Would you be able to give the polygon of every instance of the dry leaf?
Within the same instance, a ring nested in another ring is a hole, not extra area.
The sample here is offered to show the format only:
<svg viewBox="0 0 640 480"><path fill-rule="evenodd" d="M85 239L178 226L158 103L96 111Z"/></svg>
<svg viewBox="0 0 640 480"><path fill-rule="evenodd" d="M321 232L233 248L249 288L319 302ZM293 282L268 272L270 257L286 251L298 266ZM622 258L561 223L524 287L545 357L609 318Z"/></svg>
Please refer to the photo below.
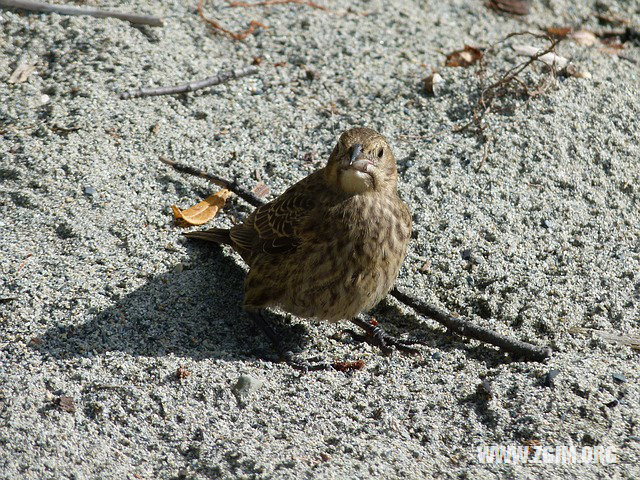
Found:
<svg viewBox="0 0 640 480"><path fill-rule="evenodd" d="M564 68L568 63L567 59L556 54L552 52L550 52L537 58L539 60L550 66L554 66L559 69ZM513 45L512 47L518 54L532 57L542 52L544 50L539 48L527 45Z"/></svg>
<svg viewBox="0 0 640 480"><path fill-rule="evenodd" d="M597 38L595 34L589 31L585 30L579 30L567 35L573 40L580 45L589 46L593 46L597 42Z"/></svg>
<svg viewBox="0 0 640 480"><path fill-rule="evenodd" d="M233 193L227 189L222 189L201 202L191 207L186 210L182 211L176 206L172 205L173 214L176 221L190 226L201 225L213 219L221 208L225 205L226 201Z"/></svg>
<svg viewBox="0 0 640 480"><path fill-rule="evenodd" d="M176 372L176 375L179 380L183 380L190 376L191 372L185 367L181 366L179 366Z"/></svg>
<svg viewBox="0 0 640 480"><path fill-rule="evenodd" d="M252 190L252 192L255 196L259 198L263 198L267 196L270 192L269 188L264 182L260 181Z"/></svg>
<svg viewBox="0 0 640 480"><path fill-rule="evenodd" d="M527 15L530 9L529 0L489 0L486 4L487 7L495 10L516 15Z"/></svg>
<svg viewBox="0 0 640 480"><path fill-rule="evenodd" d="M14 71L11 75L8 81L13 84L25 82L32 73L36 70L36 66L32 64L20 64Z"/></svg>
<svg viewBox="0 0 640 480"><path fill-rule="evenodd" d="M463 50L454 51L446 56L445 66L452 67L466 67L471 65L475 63L482 58L483 54L481 50L477 48L465 45Z"/></svg>

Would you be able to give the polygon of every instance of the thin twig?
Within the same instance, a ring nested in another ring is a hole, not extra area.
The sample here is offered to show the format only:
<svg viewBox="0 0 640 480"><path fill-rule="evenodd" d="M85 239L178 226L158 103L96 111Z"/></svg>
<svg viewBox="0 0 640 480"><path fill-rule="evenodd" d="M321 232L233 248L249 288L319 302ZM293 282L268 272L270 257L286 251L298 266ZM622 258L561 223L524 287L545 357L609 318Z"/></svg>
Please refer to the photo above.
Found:
<svg viewBox="0 0 640 480"><path fill-rule="evenodd" d="M31 11L55 13L66 15L86 15L99 18L115 18L127 21L134 24L153 26L163 26L163 19L153 16L101 10L95 8L68 6L70 5L53 5L40 2L25 0L0 0L0 7L17 8Z"/></svg>
<svg viewBox="0 0 640 480"><path fill-rule="evenodd" d="M543 361L551 355L552 351L547 347L539 347L507 337L487 329L482 328L468 321L454 317L442 310L428 305L423 301L410 296L395 288L389 293L402 303L412 308L418 313L431 318L446 326L450 330L462 336L474 339L497 346L507 352L530 361ZM253 206L257 207L264 205L266 201L256 196L251 192L241 186L235 181L230 181L216 175L209 174L179 163L160 157L162 162L181 172L207 179L218 185L230 190Z"/></svg>
<svg viewBox="0 0 640 480"><path fill-rule="evenodd" d="M327 8L316 3L312 1L302 0L268 0L252 3L241 1L226 0L230 7L248 7L267 6L287 4L295 3L296 4L306 5L312 8L323 10L327 11Z"/></svg>
<svg viewBox="0 0 640 480"><path fill-rule="evenodd" d="M232 181L228 180L216 175L207 173L186 165L170 160L163 156L158 159L164 163L170 166L176 170L184 173L203 178L210 181L215 184L228 189L254 207L258 207L266 203L264 200L258 197L251 191L239 185L236 180Z"/></svg>
<svg viewBox="0 0 640 480"><path fill-rule="evenodd" d="M258 72L258 68L254 65L245 67L225 72L212 76L200 81L190 82L174 86L164 87L158 87L144 88L137 90L132 90L125 92L120 95L120 99L127 99L140 97L164 95L192 92L196 90L205 88L221 84L231 80L254 74Z"/></svg>
<svg viewBox="0 0 640 480"><path fill-rule="evenodd" d="M204 21L216 30L222 32L232 38L236 40L240 41L244 40L247 36L254 32L256 28L260 27L261 28L267 29L267 26L259 22L255 21L251 21L248 28L244 31L239 33L232 32L224 27L216 21L205 16L203 9L204 1L206 0L199 0L197 6L197 10L199 15L202 19Z"/></svg>
<svg viewBox="0 0 640 480"><path fill-rule="evenodd" d="M465 337L471 338L494 345L511 354L529 361L543 361L551 356L552 350L548 347L540 347L505 336L491 330L480 327L466 320L454 317L445 311L429 305L422 301L406 294L395 288L390 293L399 301L409 306L417 312L435 320L446 327L451 331Z"/></svg>
<svg viewBox="0 0 640 480"><path fill-rule="evenodd" d="M451 131L457 134L474 126L477 134L481 137L483 146L483 155L478 165L475 169L476 173L482 167L490 153L490 141L494 138L486 133L488 125L483 121L489 114L496 99L507 94L510 88L514 89L514 84L520 86L525 95L531 97L542 94L556 81L556 71L553 64L551 70L551 82L539 83L534 91L518 76L537 60L554 51L556 47L563 39L562 37L553 39L548 34L538 34L533 32L525 31L523 32L513 32L487 48L485 54L493 50L498 45L515 36L530 35L551 40L551 46L533 55L527 60L516 65L508 70L492 83L480 91L480 95L473 108L472 118L466 123L454 126ZM481 62L481 73L484 73L484 66Z"/></svg>

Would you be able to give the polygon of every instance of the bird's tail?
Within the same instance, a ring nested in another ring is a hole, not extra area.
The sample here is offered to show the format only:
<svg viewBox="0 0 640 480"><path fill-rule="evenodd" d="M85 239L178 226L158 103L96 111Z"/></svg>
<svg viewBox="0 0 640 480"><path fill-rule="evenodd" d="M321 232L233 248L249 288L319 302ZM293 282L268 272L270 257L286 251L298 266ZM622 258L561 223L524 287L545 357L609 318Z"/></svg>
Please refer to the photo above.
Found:
<svg viewBox="0 0 640 480"><path fill-rule="evenodd" d="M197 231L189 232L184 234L186 237L191 238L203 240L213 242L220 244L225 244L232 245L232 241L230 235L230 230L221 228L213 228L208 230L202 231Z"/></svg>

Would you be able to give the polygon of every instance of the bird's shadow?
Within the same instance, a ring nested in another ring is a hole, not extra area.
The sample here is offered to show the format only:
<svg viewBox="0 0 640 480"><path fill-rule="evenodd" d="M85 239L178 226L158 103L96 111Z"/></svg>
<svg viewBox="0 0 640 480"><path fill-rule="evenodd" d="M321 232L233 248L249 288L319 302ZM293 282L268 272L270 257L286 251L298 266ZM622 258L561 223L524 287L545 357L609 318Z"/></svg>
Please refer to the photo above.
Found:
<svg viewBox="0 0 640 480"><path fill-rule="evenodd" d="M229 360L269 358L274 356L268 341L254 326L242 309L244 271L232 256L225 254L219 246L195 242L187 244L188 259L187 266L150 277L143 285L119 298L109 308L89 310L87 322L79 325L59 325L51 328L41 337L36 348L44 355L59 358L86 357L112 351L119 351L135 356L161 357L169 354L198 360L208 358ZM304 345L308 342L306 329L278 320L276 327L280 334L299 345Z"/></svg>
<svg viewBox="0 0 640 480"><path fill-rule="evenodd" d="M151 277L140 287L116 299L113 304L103 309L88 310L88 321L79 325L58 325L46 331L33 346L47 357L60 358L89 357L107 352L120 351L133 356L160 357L171 354L198 360L211 358L229 361L265 359L276 359L273 349L267 338L254 325L242 309L244 270L233 256L225 254L221 247L203 242L187 243L188 263L181 269L174 269ZM410 337L418 336L422 344L444 352L464 348L469 356L483 362L498 363L505 360L498 351L491 352L481 346L473 348L439 330L427 327L418 316L402 312L397 305L384 300L371 313L390 334L397 335L408 333ZM329 328L318 328L310 332L305 323L291 322L289 318L269 313L269 317L277 317L273 325L287 346L295 350L306 350L314 335L329 334Z"/></svg>

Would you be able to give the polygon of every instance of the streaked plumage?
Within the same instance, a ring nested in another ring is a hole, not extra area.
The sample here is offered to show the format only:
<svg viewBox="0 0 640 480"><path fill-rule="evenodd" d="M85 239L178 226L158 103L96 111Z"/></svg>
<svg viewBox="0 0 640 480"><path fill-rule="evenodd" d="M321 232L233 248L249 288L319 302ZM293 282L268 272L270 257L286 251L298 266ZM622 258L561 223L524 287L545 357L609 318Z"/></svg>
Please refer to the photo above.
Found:
<svg viewBox="0 0 640 480"><path fill-rule="evenodd" d="M408 208L397 195L397 173L394 156L384 137L369 128L354 128L344 133L333 150L326 166L295 184L274 200L258 208L241 224L228 229L214 229L186 234L190 237L230 244L251 267L245 281L244 308L254 311L276 305L297 316L331 321L348 320L377 304L388 292L395 280L405 255L411 232L411 219Z"/></svg>

